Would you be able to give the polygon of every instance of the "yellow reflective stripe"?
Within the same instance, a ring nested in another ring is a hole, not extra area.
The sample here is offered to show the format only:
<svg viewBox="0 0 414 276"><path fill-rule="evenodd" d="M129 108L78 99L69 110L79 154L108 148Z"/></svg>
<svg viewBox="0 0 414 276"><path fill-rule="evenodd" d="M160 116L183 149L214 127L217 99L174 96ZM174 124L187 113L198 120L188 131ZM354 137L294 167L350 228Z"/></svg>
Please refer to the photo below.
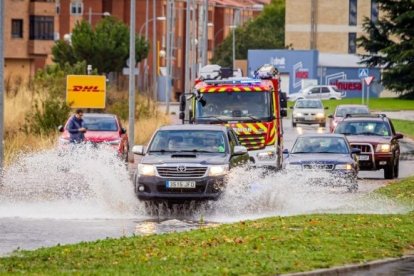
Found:
<svg viewBox="0 0 414 276"><path fill-rule="evenodd" d="M206 91L206 88L202 88L201 87L200 92L202 92L202 93Z"/></svg>
<svg viewBox="0 0 414 276"><path fill-rule="evenodd" d="M254 87L254 90L257 91L262 91L262 88L260 87Z"/></svg>
<svg viewBox="0 0 414 276"><path fill-rule="evenodd" d="M207 91L210 92L215 92L216 90L216 88L211 88Z"/></svg>
<svg viewBox="0 0 414 276"><path fill-rule="evenodd" d="M219 92L222 92L226 91L226 87L223 87L219 89Z"/></svg>
<svg viewBox="0 0 414 276"><path fill-rule="evenodd" d="M240 88L236 87L234 87L233 90L237 92L240 92L242 90Z"/></svg>
<svg viewBox="0 0 414 276"><path fill-rule="evenodd" d="M253 133L258 133L258 131L254 125L255 124L247 124L247 126L249 129L250 127Z"/></svg>
<svg viewBox="0 0 414 276"><path fill-rule="evenodd" d="M246 91L250 91L252 90L248 87L244 87L244 90Z"/></svg>
<svg viewBox="0 0 414 276"><path fill-rule="evenodd" d="M267 144L269 145L274 144L276 139L276 136L274 136L272 140Z"/></svg>
<svg viewBox="0 0 414 276"><path fill-rule="evenodd" d="M273 136L275 134L276 128L277 127L273 127L271 131L270 136Z"/></svg>
<svg viewBox="0 0 414 276"><path fill-rule="evenodd" d="M267 132L267 130L266 126L262 123L258 123L258 125L263 131Z"/></svg>

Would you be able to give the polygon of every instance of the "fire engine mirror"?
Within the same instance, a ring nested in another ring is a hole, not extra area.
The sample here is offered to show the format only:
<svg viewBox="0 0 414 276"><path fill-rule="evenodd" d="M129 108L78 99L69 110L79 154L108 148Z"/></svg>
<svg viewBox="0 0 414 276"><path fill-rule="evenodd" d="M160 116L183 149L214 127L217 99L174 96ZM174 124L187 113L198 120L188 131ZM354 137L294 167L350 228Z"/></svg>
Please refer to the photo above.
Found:
<svg viewBox="0 0 414 276"><path fill-rule="evenodd" d="M182 112L184 112L186 107L186 98L184 94L183 93L180 97L180 101L179 110Z"/></svg>
<svg viewBox="0 0 414 276"><path fill-rule="evenodd" d="M287 117L287 110L282 110L280 111L281 117Z"/></svg>
<svg viewBox="0 0 414 276"><path fill-rule="evenodd" d="M280 104L281 108L287 108L287 96L286 92L281 92L280 95Z"/></svg>

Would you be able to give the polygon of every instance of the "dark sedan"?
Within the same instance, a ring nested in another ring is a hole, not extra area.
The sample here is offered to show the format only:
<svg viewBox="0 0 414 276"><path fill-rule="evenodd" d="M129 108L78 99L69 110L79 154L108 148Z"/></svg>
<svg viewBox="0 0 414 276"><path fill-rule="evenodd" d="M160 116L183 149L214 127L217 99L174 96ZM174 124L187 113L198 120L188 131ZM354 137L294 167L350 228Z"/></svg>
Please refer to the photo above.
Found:
<svg viewBox="0 0 414 276"><path fill-rule="evenodd" d="M247 149L239 144L236 135L232 129L224 126L208 125L176 125L163 127L156 131L147 149L142 146L134 146L133 153L144 156L138 166L134 181L136 194L140 200L163 200L174 201L195 200L214 200L219 197L225 185L225 177L232 167L247 163L249 159Z"/></svg>
<svg viewBox="0 0 414 276"><path fill-rule="evenodd" d="M286 170L299 170L303 171L308 170L321 170L329 172L342 179L347 179L346 184L349 191L355 191L358 189L357 176L359 168L355 154L360 152L358 149L352 149L344 135L330 134L305 134L307 135L302 135L297 138L290 153L286 151L285 152L288 156L285 161L284 165Z"/></svg>

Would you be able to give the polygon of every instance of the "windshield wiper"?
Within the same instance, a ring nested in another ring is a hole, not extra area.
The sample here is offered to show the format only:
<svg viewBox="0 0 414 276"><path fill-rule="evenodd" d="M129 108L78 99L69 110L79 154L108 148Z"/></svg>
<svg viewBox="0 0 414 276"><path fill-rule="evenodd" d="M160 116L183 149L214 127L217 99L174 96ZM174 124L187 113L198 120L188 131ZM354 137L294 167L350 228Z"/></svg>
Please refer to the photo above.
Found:
<svg viewBox="0 0 414 276"><path fill-rule="evenodd" d="M247 117L253 120L257 121L261 121L261 118L260 118L253 116L249 115L245 115L241 117Z"/></svg>
<svg viewBox="0 0 414 276"><path fill-rule="evenodd" d="M163 153L170 152L168 153L173 152L178 152L176 151L162 149L160 150L150 150L149 153Z"/></svg>
<svg viewBox="0 0 414 276"><path fill-rule="evenodd" d="M383 136L383 135L375 133L369 132L363 132L361 133L356 134L359 135L366 135L371 136L369 135L376 136Z"/></svg>
<svg viewBox="0 0 414 276"><path fill-rule="evenodd" d="M222 119L217 116L213 115L209 115L211 116L206 116L196 117L196 119L207 119L212 118L217 119L215 120L222 122L222 123L226 123L228 122Z"/></svg>
<svg viewBox="0 0 414 276"><path fill-rule="evenodd" d="M295 152L291 152L291 154L296 154L301 153L299 154L304 153L316 153L314 152L307 152L301 151L297 151Z"/></svg>

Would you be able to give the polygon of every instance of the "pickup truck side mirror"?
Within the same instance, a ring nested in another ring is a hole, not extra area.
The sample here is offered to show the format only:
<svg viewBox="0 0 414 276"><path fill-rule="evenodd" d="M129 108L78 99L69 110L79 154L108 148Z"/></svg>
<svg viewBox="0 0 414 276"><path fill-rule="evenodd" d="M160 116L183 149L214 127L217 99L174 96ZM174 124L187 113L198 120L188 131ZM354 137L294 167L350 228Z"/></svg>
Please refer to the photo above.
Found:
<svg viewBox="0 0 414 276"><path fill-rule="evenodd" d="M402 139L404 136L400 133L396 133L394 137L396 139Z"/></svg>
<svg viewBox="0 0 414 276"><path fill-rule="evenodd" d="M235 146L234 148L233 155L242 155L246 153L247 153L247 148L244 146Z"/></svg>
<svg viewBox="0 0 414 276"><path fill-rule="evenodd" d="M127 132L127 130L123 127L122 126L120 133L122 134L126 134Z"/></svg>
<svg viewBox="0 0 414 276"><path fill-rule="evenodd" d="M133 153L139 155L144 155L145 151L145 146L141 145L135 145L134 147L133 145L132 152Z"/></svg>
<svg viewBox="0 0 414 276"><path fill-rule="evenodd" d="M64 127L61 125L58 126L58 131L60 132L64 132Z"/></svg>
<svg viewBox="0 0 414 276"><path fill-rule="evenodd" d="M333 115L331 114L327 116L329 117L327 118L333 119Z"/></svg>

